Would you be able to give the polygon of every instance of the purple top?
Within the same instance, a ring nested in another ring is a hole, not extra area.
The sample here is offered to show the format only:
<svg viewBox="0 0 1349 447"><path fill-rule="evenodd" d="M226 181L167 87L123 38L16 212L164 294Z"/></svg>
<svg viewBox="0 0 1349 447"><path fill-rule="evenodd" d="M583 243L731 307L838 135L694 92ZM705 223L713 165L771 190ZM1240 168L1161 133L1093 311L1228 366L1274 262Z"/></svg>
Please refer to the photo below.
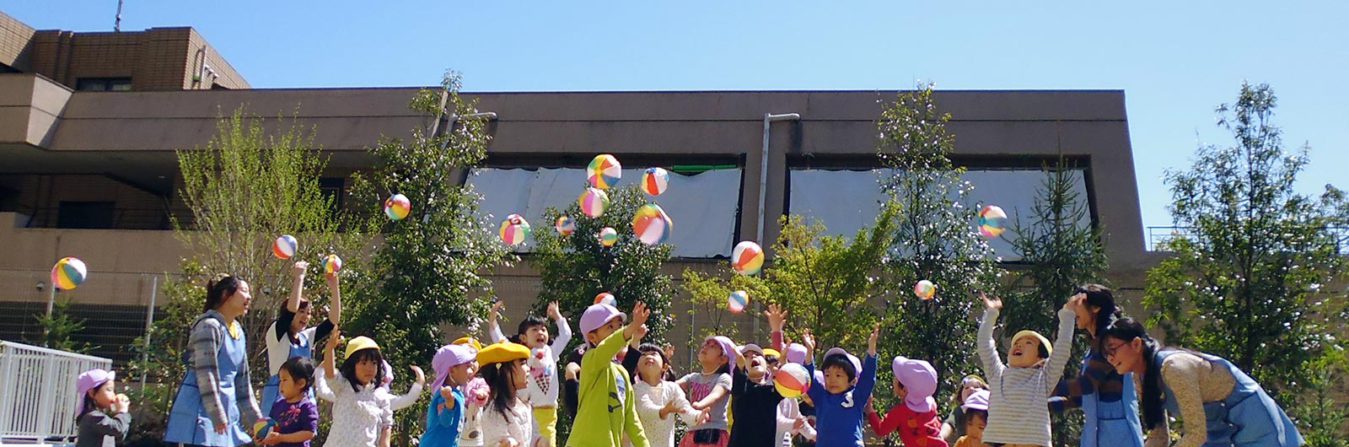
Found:
<svg viewBox="0 0 1349 447"><path fill-rule="evenodd" d="M284 398L278 398L272 407L269 416L276 425L274 429L278 434L289 434L304 431L310 431L317 434L318 428L318 414L316 404L311 399L303 399L295 403L290 403ZM306 441L299 443L285 443L275 444L279 447L310 447L310 441Z"/></svg>

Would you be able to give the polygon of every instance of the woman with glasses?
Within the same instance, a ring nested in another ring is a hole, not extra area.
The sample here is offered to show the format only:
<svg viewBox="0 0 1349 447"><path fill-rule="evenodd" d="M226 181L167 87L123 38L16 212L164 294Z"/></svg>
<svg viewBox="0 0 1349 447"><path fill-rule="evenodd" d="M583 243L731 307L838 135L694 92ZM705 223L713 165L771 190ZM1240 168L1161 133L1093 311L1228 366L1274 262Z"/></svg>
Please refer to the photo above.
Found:
<svg viewBox="0 0 1349 447"><path fill-rule="evenodd" d="M1131 375L1118 372L1108 363L1102 351L1101 336L1111 324L1122 316L1116 305L1111 290L1098 284L1088 284L1077 289L1070 301L1076 316L1076 327L1089 337L1090 347L1077 377L1064 377L1054 389L1049 402L1050 410L1059 414L1071 408L1081 408L1084 413L1084 424L1080 440L1081 447L1142 447L1143 436L1138 416L1138 405Z"/></svg>
<svg viewBox="0 0 1349 447"><path fill-rule="evenodd" d="M1176 447L1225 446L1299 447L1305 442L1287 415L1254 380L1227 360L1207 354L1164 346L1148 335L1143 325L1126 317L1113 323L1104 332L1103 349L1110 364L1121 374L1134 374L1136 382L1141 382L1143 425L1148 431L1147 446L1166 446L1169 441L1168 416L1179 417L1185 430Z"/></svg>

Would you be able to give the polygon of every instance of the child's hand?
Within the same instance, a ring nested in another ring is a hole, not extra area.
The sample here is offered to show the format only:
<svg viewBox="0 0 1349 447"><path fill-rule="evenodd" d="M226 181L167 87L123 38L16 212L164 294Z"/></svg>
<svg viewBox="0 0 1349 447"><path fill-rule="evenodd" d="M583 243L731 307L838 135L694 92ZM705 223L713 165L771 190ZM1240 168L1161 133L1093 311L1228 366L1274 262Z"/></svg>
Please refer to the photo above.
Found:
<svg viewBox="0 0 1349 447"><path fill-rule="evenodd" d="M440 389L440 393L444 400L444 409L448 411L453 410L456 404L453 395L453 391L454 387L450 386L445 386Z"/></svg>
<svg viewBox="0 0 1349 447"><path fill-rule="evenodd" d="M548 304L547 309L547 314L550 319L554 320L558 320L562 319L559 309L558 301L553 301Z"/></svg>
<svg viewBox="0 0 1349 447"><path fill-rule="evenodd" d="M632 319L629 323L625 332L625 336L630 339L634 338L637 331L646 323L650 316L650 311L647 307L644 302L637 302L635 305L631 315Z"/></svg>
<svg viewBox="0 0 1349 447"><path fill-rule="evenodd" d="M813 353L816 347L815 340L809 329L803 330L802 339L802 343L806 348L809 353Z"/></svg>
<svg viewBox="0 0 1349 447"><path fill-rule="evenodd" d="M512 438L506 438L499 442L499 447L519 447L520 444Z"/></svg>
<svg viewBox="0 0 1349 447"><path fill-rule="evenodd" d="M489 313L489 321L492 325L496 325L501 313L504 309L504 302L498 301L493 303L492 307Z"/></svg>
<svg viewBox="0 0 1349 447"><path fill-rule="evenodd" d="M998 310L1002 309L1003 305L1002 300L997 297L990 298L984 293L980 291L980 297L984 302L987 309Z"/></svg>
<svg viewBox="0 0 1349 447"><path fill-rule="evenodd" d="M292 269L292 273L293 277L298 279L302 278L306 275L309 264L305 261L298 261L293 264Z"/></svg>
<svg viewBox="0 0 1349 447"><path fill-rule="evenodd" d="M280 434L273 430L269 431L265 438L258 443L265 446L275 445L280 443Z"/></svg>
<svg viewBox="0 0 1349 447"><path fill-rule="evenodd" d="M409 367L413 370L416 378L415 382L419 385L425 385L425 376L423 370L419 366L413 365Z"/></svg>
<svg viewBox="0 0 1349 447"><path fill-rule="evenodd" d="M565 369L565 379L571 381L576 381L581 368L577 363L573 362L568 363Z"/></svg>
<svg viewBox="0 0 1349 447"><path fill-rule="evenodd" d="M331 290L338 290L340 281L337 273L325 275L325 281L330 291Z"/></svg>
<svg viewBox="0 0 1349 447"><path fill-rule="evenodd" d="M710 409L703 409L695 419L695 425L701 425L707 423L710 419Z"/></svg>
<svg viewBox="0 0 1349 447"><path fill-rule="evenodd" d="M871 396L864 407L864 412L867 414L872 414L876 413L874 406L874 396Z"/></svg>
<svg viewBox="0 0 1349 447"><path fill-rule="evenodd" d="M633 347L639 347L643 337L649 333L649 329L646 325L642 325L637 327L632 330L632 337L630 342Z"/></svg>
<svg viewBox="0 0 1349 447"><path fill-rule="evenodd" d="M334 328L329 336L327 341L325 345L325 351L329 353L329 355L334 352L337 346L341 341L341 330L337 328Z"/></svg>
<svg viewBox="0 0 1349 447"><path fill-rule="evenodd" d="M805 427L807 423L806 419L802 417L797 417L793 425L793 430L797 431L801 430Z"/></svg>
<svg viewBox="0 0 1349 447"><path fill-rule="evenodd" d="M770 328L770 330L779 332L783 331L788 314L786 310L775 303L771 303L768 307L764 314L768 321Z"/></svg>
<svg viewBox="0 0 1349 447"><path fill-rule="evenodd" d="M868 340L868 354L872 356L877 356L877 346L880 333L881 329L881 325L878 321L874 326L873 330Z"/></svg>
<svg viewBox="0 0 1349 447"><path fill-rule="evenodd" d="M129 397L125 394L116 394L116 402L114 403L114 407L115 413L125 413L129 411Z"/></svg>

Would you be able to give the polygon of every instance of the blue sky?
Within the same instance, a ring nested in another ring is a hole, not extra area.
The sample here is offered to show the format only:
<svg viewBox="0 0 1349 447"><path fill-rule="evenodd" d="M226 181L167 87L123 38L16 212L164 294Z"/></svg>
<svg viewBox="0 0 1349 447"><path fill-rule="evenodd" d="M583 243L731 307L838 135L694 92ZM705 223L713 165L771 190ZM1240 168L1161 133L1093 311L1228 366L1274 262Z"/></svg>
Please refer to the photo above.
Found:
<svg viewBox="0 0 1349 447"><path fill-rule="evenodd" d="M1144 226L1170 225L1165 206L1171 198L1161 178L1165 169L1187 169L1199 142L1227 144L1228 134L1215 126L1214 107L1234 100L1242 80L1271 83L1280 99L1277 120L1290 147L1311 143L1312 164L1300 179L1299 190L1318 193L1327 182L1349 188L1349 89L1342 85L1349 80L1349 2L1139 1L1102 6L1100 2L1052 1L1016 2L910 2L892 1L784 2L745 1L619 2L309 1L305 0L205 2L126 0L123 30L165 26L194 26L257 88L427 85L436 83L445 67L464 72L467 91L907 89L920 79L934 81L939 89L1123 89L1126 95ZM0 10L42 30L111 31L116 1L0 0Z"/></svg>

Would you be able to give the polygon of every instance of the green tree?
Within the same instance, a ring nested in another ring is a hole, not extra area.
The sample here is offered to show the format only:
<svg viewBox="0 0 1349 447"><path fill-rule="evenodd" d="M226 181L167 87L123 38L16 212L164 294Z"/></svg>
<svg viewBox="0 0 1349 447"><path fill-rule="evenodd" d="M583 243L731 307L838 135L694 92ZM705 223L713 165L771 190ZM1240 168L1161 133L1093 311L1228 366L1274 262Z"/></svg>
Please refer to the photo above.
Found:
<svg viewBox="0 0 1349 447"><path fill-rule="evenodd" d="M60 300L55 302L50 315L43 314L35 316L38 324L43 329L43 333L37 343L42 346L63 351L85 354L92 352L95 347L86 342L75 341L74 336L85 330L85 320L73 316L70 311L70 300Z"/></svg>
<svg viewBox="0 0 1349 447"><path fill-rule="evenodd" d="M931 86L926 84L915 91L900 94L895 102L886 105L879 121L878 156L892 174L882 179L882 188L903 211L892 218L896 234L888 251L885 265L885 282L891 288L886 296L882 344L885 355L900 355L929 361L941 375L944 392L954 392L963 374L979 371L975 354L976 317L974 291L994 291L1000 273L991 249L975 228L978 208L967 198L973 187L961 178L966 169L954 165L949 157L954 148L954 138L945 127L951 115L937 111ZM930 300L921 300L913 296L912 288L920 280L929 280L938 287L936 297Z"/></svg>
<svg viewBox="0 0 1349 447"><path fill-rule="evenodd" d="M548 226L533 232L538 247L528 261L540 272L541 288L536 305L538 311L549 302L558 301L563 314L578 318L593 301L598 293L607 292L615 296L621 310L631 309L636 302L644 302L652 311L652 317L647 323L651 330L646 339L660 342L675 321L669 310L674 289L672 277L662 271L662 265L671 258L671 246L667 244L645 245L633 235L632 222L636 210L647 202L643 193L633 186L609 189L610 204L599 218L589 218L581 213L578 204L572 203L562 211L550 208L545 213L545 222L550 224L563 214L575 221L575 233L564 237ZM603 227L613 227L620 236L614 247L604 247L596 236ZM583 334L577 334L576 343L584 342ZM680 230L676 219L673 232Z"/></svg>
<svg viewBox="0 0 1349 447"><path fill-rule="evenodd" d="M483 120L451 119L447 128L438 129L442 118L467 116L476 113L476 101L461 97L459 75L448 71L440 89L423 89L410 102L410 109L427 116L427 127L412 129L410 138L385 137L370 151L377 163L371 176L353 175L352 203L369 204L361 210L368 225L382 227L383 243L376 248L366 271L349 272L351 298L345 301L343 332L349 336L367 335L380 343L383 353L399 377L412 377L408 365L424 364L447 339L443 326L475 326L485 316L489 301L476 298L493 294L487 272L506 261L508 254L490 226L477 217L481 197L455 179L456 172L475 166L485 158L489 137ZM409 445L419 432L421 412L398 411L393 445ZM411 215L395 223L384 217L378 205L395 192L407 196L412 204ZM394 388L403 387L407 382L400 381Z"/></svg>
<svg viewBox="0 0 1349 447"><path fill-rule="evenodd" d="M736 291L744 291L749 295L751 303L773 302L773 295L768 282L754 276L727 274L705 274L691 268L686 268L682 274L682 287L688 295L691 304L688 312L696 327L691 328L686 346L695 347L705 338L716 335L723 335L735 340L750 340L760 334L753 334L749 337L742 337L736 318L728 308L729 295ZM749 318L762 318L749 310ZM719 265L727 265L729 273L729 263ZM754 309L752 304L748 309Z"/></svg>
<svg viewBox="0 0 1349 447"><path fill-rule="evenodd" d="M1203 146L1191 169L1167 172L1174 203L1169 207L1176 225L1184 229L1164 246L1174 254L1149 271L1144 303L1157 311L1149 321L1165 330L1169 343L1223 356L1250 374L1287 408L1292 406L1302 385L1312 381L1310 364L1336 343L1332 336L1343 322L1329 317L1342 314L1345 304L1344 293L1322 286L1345 282L1346 257L1335 230L1349 223L1343 193L1328 184L1319 199L1295 192L1295 180L1309 161L1306 148L1291 152L1283 148L1280 129L1273 123L1276 95L1267 85L1243 84L1235 104L1219 106L1220 126L1230 131L1234 140L1231 146Z"/></svg>
<svg viewBox="0 0 1349 447"><path fill-rule="evenodd" d="M1061 158L1056 165L1044 168L1045 177L1038 191L1026 223L1018 218L1012 225L1012 245L1026 267L1015 273L1013 299L1007 300L1003 313L1007 327L1034 330L1044 334L1056 333L1056 313L1079 286L1088 283L1105 283L1104 277L1108 264L1099 228L1078 224L1090 220L1088 204L1076 191L1075 166ZM1080 439L1083 424L1081 412L1072 411L1056 416L1053 424L1055 445L1073 445ZM1082 360L1088 348L1087 337L1078 337L1065 377L1075 377L1079 372Z"/></svg>

